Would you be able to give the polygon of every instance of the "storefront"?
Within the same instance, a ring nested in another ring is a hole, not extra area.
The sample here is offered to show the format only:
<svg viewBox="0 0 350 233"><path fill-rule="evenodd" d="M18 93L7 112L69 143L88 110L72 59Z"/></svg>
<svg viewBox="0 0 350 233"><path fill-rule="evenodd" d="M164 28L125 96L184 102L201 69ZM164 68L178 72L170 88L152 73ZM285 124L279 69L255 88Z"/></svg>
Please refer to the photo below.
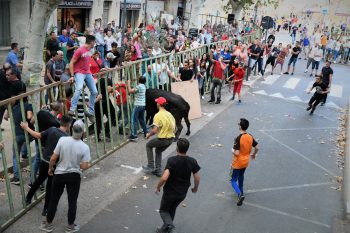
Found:
<svg viewBox="0 0 350 233"><path fill-rule="evenodd" d="M138 27L140 22L142 22L142 19L140 18L141 6L141 2L135 1L136 2L131 2L127 1L126 6L126 22L127 24L130 23L132 28ZM125 3L121 2L120 7L120 25L122 25L122 23L121 21L123 17L124 4Z"/></svg>
<svg viewBox="0 0 350 233"><path fill-rule="evenodd" d="M84 32L89 25L89 14L91 10L93 4L93 0L66 0L61 2L58 7L57 12L57 29L59 33L63 29L67 29L69 33L74 30L74 31L79 32Z"/></svg>

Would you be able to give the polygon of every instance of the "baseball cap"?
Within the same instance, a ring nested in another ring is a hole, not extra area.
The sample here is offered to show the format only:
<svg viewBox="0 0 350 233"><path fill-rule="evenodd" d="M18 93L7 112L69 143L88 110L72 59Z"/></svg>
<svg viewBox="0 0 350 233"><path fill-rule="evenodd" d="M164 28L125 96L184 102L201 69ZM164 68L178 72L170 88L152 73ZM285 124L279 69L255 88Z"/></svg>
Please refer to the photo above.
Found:
<svg viewBox="0 0 350 233"><path fill-rule="evenodd" d="M83 135L85 127L83 126L85 126L83 121L81 120L76 120L78 121L74 122L72 130L72 137L75 139L81 139Z"/></svg>
<svg viewBox="0 0 350 233"><path fill-rule="evenodd" d="M111 52L110 52L105 56L108 58L114 59L117 57Z"/></svg>
<svg viewBox="0 0 350 233"><path fill-rule="evenodd" d="M156 99L155 98L155 102L159 104L159 105L163 105L167 103L167 101L164 97L160 97Z"/></svg>

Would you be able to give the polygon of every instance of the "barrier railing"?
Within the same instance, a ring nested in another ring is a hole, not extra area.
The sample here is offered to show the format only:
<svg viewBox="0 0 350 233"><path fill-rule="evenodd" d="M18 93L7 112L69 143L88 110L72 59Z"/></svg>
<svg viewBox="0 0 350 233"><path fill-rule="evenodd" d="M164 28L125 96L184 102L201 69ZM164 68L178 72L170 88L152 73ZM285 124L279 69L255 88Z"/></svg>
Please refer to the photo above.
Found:
<svg viewBox="0 0 350 233"><path fill-rule="evenodd" d="M87 131L83 140L89 145L92 159L91 164L94 165L123 146L128 142L127 137L128 133L131 129L131 114L133 106L133 96L129 95L126 83L129 79L134 86L137 82L137 78L141 75L145 75L147 88L160 88L170 91L174 77L178 76L180 68L186 59L199 59L203 54L208 52L212 46L232 46L238 41L232 40L218 42L177 53L172 53L146 59L125 63L124 66L98 73L96 83L98 91L104 97L95 103L95 113L96 121L93 125L85 116L76 114L75 119L83 119ZM2 231L19 218L27 211L41 200L45 193L38 191L31 204L26 204L26 185L35 179L36 174L33 168L33 163L37 163L39 157L42 158L42 145L41 140L34 140L26 131L20 132L19 121L28 122L28 103L35 109L40 109L49 103L59 100L65 105L64 114L67 110L75 87L68 82L56 82L0 102L0 106L6 106L10 125L11 131L0 132L0 142L4 141L5 149L1 149L2 157L2 162L0 166L0 174L2 174L2 182L0 182L0 231ZM89 91L84 87L81 96L81 100L78 104L82 110L87 108L87 101L85 97ZM246 43L260 36L257 30L256 33L244 36L240 39ZM11 169L19 180L19 186L10 185L10 173ZM209 91L211 79L207 74L204 81L205 92ZM39 130L37 113L33 113L35 131ZM12 167L6 156L12 146ZM161 74L166 78L159 79Z"/></svg>

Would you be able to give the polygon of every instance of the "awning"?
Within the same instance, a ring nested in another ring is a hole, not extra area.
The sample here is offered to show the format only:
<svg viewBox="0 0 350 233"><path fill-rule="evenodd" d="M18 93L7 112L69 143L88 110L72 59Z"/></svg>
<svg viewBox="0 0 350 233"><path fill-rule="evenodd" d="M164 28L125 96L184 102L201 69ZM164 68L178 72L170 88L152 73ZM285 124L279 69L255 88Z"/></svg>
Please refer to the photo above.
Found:
<svg viewBox="0 0 350 233"><path fill-rule="evenodd" d="M92 8L93 2L92 0L64 0L59 4L58 8Z"/></svg>

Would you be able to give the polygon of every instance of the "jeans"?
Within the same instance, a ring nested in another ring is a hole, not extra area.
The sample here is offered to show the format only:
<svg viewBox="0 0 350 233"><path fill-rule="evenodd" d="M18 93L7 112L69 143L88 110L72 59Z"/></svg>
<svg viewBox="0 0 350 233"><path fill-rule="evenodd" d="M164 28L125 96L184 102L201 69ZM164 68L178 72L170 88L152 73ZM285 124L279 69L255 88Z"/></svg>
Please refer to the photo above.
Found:
<svg viewBox="0 0 350 233"><path fill-rule="evenodd" d="M294 68L297 61L297 57L292 57L289 59L288 66L290 66L293 62L293 66Z"/></svg>
<svg viewBox="0 0 350 233"><path fill-rule="evenodd" d="M336 61L339 53L339 50L333 50L333 61L337 62Z"/></svg>
<svg viewBox="0 0 350 233"><path fill-rule="evenodd" d="M348 61L349 53L350 49L348 48L344 48L344 50L342 58L344 62L347 62Z"/></svg>
<svg viewBox="0 0 350 233"><path fill-rule="evenodd" d="M35 144L36 152L35 157L32 163L33 177L34 178L35 178L38 172L41 162L39 147L39 144L36 140Z"/></svg>
<svg viewBox="0 0 350 233"><path fill-rule="evenodd" d="M13 173L15 178L19 178L19 168L16 152L15 148L15 144L13 144ZM20 154L22 146L24 146L26 148L25 142L26 143L25 139L25 135L16 135L16 142L18 151ZM24 150L22 151L26 153L24 154L22 154L22 156L27 154L27 150ZM18 156L19 159L21 157L19 156Z"/></svg>
<svg viewBox="0 0 350 233"><path fill-rule="evenodd" d="M28 201L31 201L35 193L39 188L45 181L47 178L46 186L45 201L44 205L44 209L48 209L48 207L51 197L51 192L53 176L49 176L48 173L49 167L49 163L42 161L40 165L39 175L32 185L26 197L27 202Z"/></svg>
<svg viewBox="0 0 350 233"><path fill-rule="evenodd" d="M89 104L88 110L90 114L94 114L94 110L95 100L98 93L97 90L93 77L91 74L86 74L76 73L74 78L75 82L75 91L73 96L71 100L71 104L70 111L75 112L79 99L83 89L84 82L85 82L90 91L90 95Z"/></svg>
<svg viewBox="0 0 350 233"><path fill-rule="evenodd" d="M308 69L311 63L312 65L314 63L314 59L312 58L308 58L307 63L306 69Z"/></svg>
<svg viewBox="0 0 350 233"><path fill-rule="evenodd" d="M258 69L258 73L262 73L260 74L264 75L263 62L263 58L259 58L257 61Z"/></svg>
<svg viewBox="0 0 350 233"><path fill-rule="evenodd" d="M163 232L167 232L175 228L174 224L173 223L176 211L176 209L181 202L185 199L186 195L181 195L169 194L165 192L163 194L160 206L159 212L161 217L163 221L163 225L161 229Z"/></svg>
<svg viewBox="0 0 350 233"><path fill-rule="evenodd" d="M312 70L316 69L316 72L319 68L319 63L321 62L314 60L312 62Z"/></svg>
<svg viewBox="0 0 350 233"><path fill-rule="evenodd" d="M246 168L238 169L237 169L232 168L231 173L231 184L235 192L239 195L244 193L243 190L244 175ZM237 183L237 179L238 181L238 186Z"/></svg>
<svg viewBox="0 0 350 233"><path fill-rule="evenodd" d="M166 138L155 138L146 143L146 147L148 163L148 167L152 169L155 168L155 171L160 173L161 171L162 152L166 150L172 143L173 142L173 138L166 139ZM155 148L155 155L156 153L155 163L154 161L153 148Z"/></svg>
<svg viewBox="0 0 350 233"><path fill-rule="evenodd" d="M49 99L50 99L50 103L55 101L55 98L57 90L56 90L57 88L56 87L52 87L53 93L53 99L51 96L51 90L49 89L46 90L45 99L45 103L47 104L49 103Z"/></svg>
<svg viewBox="0 0 350 233"><path fill-rule="evenodd" d="M67 192L68 200L68 224L70 225L74 224L76 216L77 205L77 201L79 193L80 188L81 178L79 173L68 173L64 174L55 174L52 181L51 198L48 209L47 216L47 222L51 224L54 219L58 204L65 187Z"/></svg>
<svg viewBox="0 0 350 233"><path fill-rule="evenodd" d="M138 122L139 122L143 130L144 135L146 135L147 131L147 129L145 121L145 106L135 106L133 111L132 114L132 135L135 136L137 135L138 126Z"/></svg>
<svg viewBox="0 0 350 233"><path fill-rule="evenodd" d="M211 101L214 101L215 99L215 89L218 89L216 90L217 92L217 101L220 102L221 100L221 92L222 84L222 80L221 80L217 78L213 78L212 82L211 93Z"/></svg>
<svg viewBox="0 0 350 233"><path fill-rule="evenodd" d="M292 44L294 44L296 39L296 34L292 33L291 35L292 39Z"/></svg>

